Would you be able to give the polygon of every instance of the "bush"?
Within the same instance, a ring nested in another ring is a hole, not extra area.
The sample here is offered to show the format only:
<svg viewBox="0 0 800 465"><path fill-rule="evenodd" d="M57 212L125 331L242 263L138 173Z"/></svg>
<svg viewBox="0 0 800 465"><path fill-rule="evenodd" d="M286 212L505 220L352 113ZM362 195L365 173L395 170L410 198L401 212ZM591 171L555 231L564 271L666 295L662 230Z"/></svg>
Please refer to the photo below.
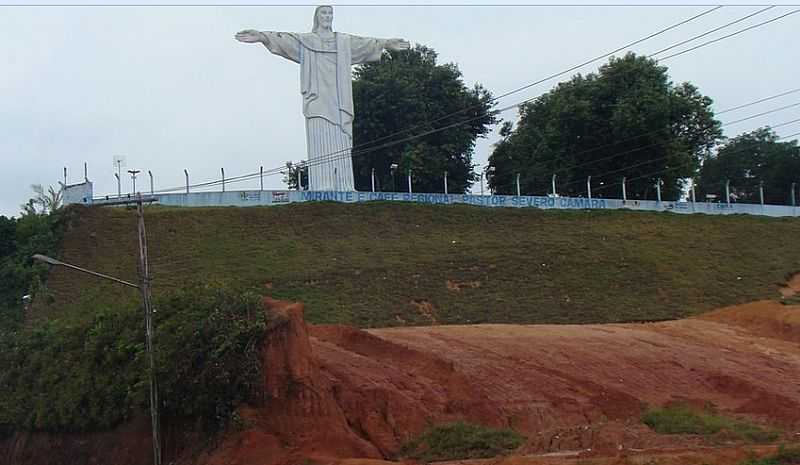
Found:
<svg viewBox="0 0 800 465"><path fill-rule="evenodd" d="M738 465L795 465L800 464L800 447L792 447L786 448L785 446L781 445L775 454L761 458L752 458L742 462Z"/></svg>
<svg viewBox="0 0 800 465"><path fill-rule="evenodd" d="M424 462L481 458L488 458L507 453L519 447L524 442L524 437L509 429L498 429L461 422L457 422L429 427L416 438L408 442L401 447L399 456L420 460Z"/></svg>
<svg viewBox="0 0 800 465"><path fill-rule="evenodd" d="M0 340L0 431L7 433L14 430L79 431L107 429L149 409L147 357L145 343L144 319L140 307L130 306L101 310L92 317L76 322L65 320L48 321L32 327L6 333ZM197 286L156 301L155 336L154 342L159 390L163 418L188 417L202 420L207 429L218 428L227 422L237 405L245 401L261 379L260 345L266 325L266 319L257 295L216 286Z"/></svg>
<svg viewBox="0 0 800 465"><path fill-rule="evenodd" d="M745 441L760 443L773 441L778 438L779 432L765 429L757 425L721 416L709 411L703 412L697 412L686 406L678 405L657 409L652 409L647 411L642 418L642 421L657 432L663 434L689 434L714 435L725 432Z"/></svg>
<svg viewBox="0 0 800 465"><path fill-rule="evenodd" d="M36 294L46 279L49 267L41 263L34 262L31 257L34 253L56 256L63 236L64 225L70 213L61 209L49 214L27 214L17 219L0 216L0 338L4 331L12 331L19 327L24 317L24 313L21 299L24 294Z"/></svg>

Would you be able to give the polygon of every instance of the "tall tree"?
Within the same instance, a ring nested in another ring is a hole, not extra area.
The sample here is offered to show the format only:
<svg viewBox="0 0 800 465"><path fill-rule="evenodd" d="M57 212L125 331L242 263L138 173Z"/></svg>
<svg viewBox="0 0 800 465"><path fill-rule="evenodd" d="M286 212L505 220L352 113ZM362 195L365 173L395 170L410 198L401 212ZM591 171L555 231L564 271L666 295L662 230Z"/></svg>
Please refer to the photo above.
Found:
<svg viewBox="0 0 800 465"><path fill-rule="evenodd" d="M738 201L756 203L760 202L759 186L763 183L765 202L775 204L791 204L791 184L800 181L800 150L797 140L786 142L778 142L778 135L768 127L742 134L730 140L713 156L705 160L699 174L696 191L702 200L708 194L713 194L724 200L725 184L729 180L731 193Z"/></svg>
<svg viewBox="0 0 800 465"><path fill-rule="evenodd" d="M380 62L365 64L356 69L353 89L356 118L354 122L354 167L357 189L370 190L370 170L375 169L377 180L383 191L392 189L392 165L397 164L397 190L403 190L399 181L410 168L413 174L413 189L426 192L443 192L443 172L448 171L449 192L464 192L478 178L473 172L472 157L476 139L487 135L496 122L491 93L478 83L470 90L463 81L462 74L455 64L437 64L437 53L432 49L418 44L413 50L385 53ZM449 125L448 129L392 145L385 145Z"/></svg>
<svg viewBox="0 0 800 465"><path fill-rule="evenodd" d="M666 198L678 196L688 178L692 177L721 134L720 125L710 108L711 99L700 94L697 88L687 82L675 86L669 79L666 67L659 66L656 61L630 53L621 58L612 58L595 73L575 76L569 81L558 84L553 90L522 106L516 128L506 128L490 159L489 185L497 192L507 194L515 193L515 174L520 173L521 191L530 194L543 194L549 190L552 174L557 175L559 193L563 195L586 195L586 177L591 176L595 195L616 196L623 176L628 178L627 190L629 197L643 199L654 198L657 178L662 180L662 193ZM606 187L616 186L613 192Z"/></svg>

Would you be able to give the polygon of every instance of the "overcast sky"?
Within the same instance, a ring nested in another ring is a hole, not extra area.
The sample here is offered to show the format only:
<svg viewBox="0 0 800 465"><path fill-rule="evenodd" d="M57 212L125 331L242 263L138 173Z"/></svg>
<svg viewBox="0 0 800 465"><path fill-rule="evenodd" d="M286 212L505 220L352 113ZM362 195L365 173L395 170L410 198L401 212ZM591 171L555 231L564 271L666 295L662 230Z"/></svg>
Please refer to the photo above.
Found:
<svg viewBox="0 0 800 465"><path fill-rule="evenodd" d="M232 35L243 28L304 32L310 30L314 6L14 6L6 1L0 12L0 215L18 215L19 205L31 196L30 184L57 185L67 166L69 184L81 181L85 161L97 195L117 192L112 157L124 155L127 169L153 170L156 189L183 185L183 168L189 169L192 183L218 179L221 166L229 177L274 167L306 157L298 65L269 53L262 45L236 43ZM456 62L470 87L477 81L498 95L570 67L709 9L705 6L595 6L586 2L577 6L426 6L416 2L403 6L367 5L351 6L335 3L334 30L373 37L401 37L437 50L440 62ZM666 61L673 82L692 81L721 110L800 87L800 61L798 57L800 13ZM761 9L755 6L728 5L697 20L634 47L635 53L648 54ZM800 118L800 106L725 128L728 137L762 126ZM723 123L800 101L800 92L721 116ZM785 4L681 48L677 51L796 9ZM559 80L552 80L500 100L500 108L549 91ZM495 134L478 144L474 162L485 165ZM800 123L776 129L781 136L800 131ZM267 188L283 188L279 175L264 180ZM258 187L257 180L231 185L229 189ZM583 73L595 71L603 61L580 68ZM503 119L515 121L516 111L504 112ZM130 190L130 177L124 176L123 193Z"/></svg>

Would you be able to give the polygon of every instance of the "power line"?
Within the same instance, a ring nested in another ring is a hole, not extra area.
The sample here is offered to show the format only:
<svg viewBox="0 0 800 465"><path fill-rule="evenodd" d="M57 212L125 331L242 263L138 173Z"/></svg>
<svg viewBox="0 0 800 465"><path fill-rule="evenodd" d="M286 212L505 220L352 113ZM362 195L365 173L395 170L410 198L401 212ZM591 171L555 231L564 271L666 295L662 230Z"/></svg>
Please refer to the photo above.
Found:
<svg viewBox="0 0 800 465"><path fill-rule="evenodd" d="M530 83L519 87L488 100L486 103L493 103L500 99L528 89L534 86L563 75L576 70L582 67L655 37L722 8L722 6L716 6L699 14L662 29L643 38L617 48L604 54L573 66L567 69ZM422 124L417 125L373 140L359 145L358 148L370 145L411 131L422 126ZM481 104L456 111L430 121L426 121L424 124L432 124L466 112L475 109L482 108ZM340 153L340 151L324 155L319 158L324 158L332 154ZM484 115L489 116L491 112Z"/></svg>
<svg viewBox="0 0 800 465"><path fill-rule="evenodd" d="M393 141L393 142L370 150L358 151L357 148L352 148L353 152L351 155L347 155L345 150L345 154L341 156L336 156L344 151L338 151L327 154L317 158L307 164L307 166L315 166L318 164L327 163L336 159L350 156L355 157L357 152L361 154L384 148L411 140L444 130L448 129L455 126L469 122L482 117L488 116L491 112L486 113L486 114L444 127L428 131L425 133L398 141ZM771 22L773 22L792 13L789 13L755 25L745 29L721 38L701 44L688 50L672 55L675 56L705 46L731 36L736 35L751 29L762 26ZM505 111L512 108L516 108L539 97L535 97L524 100L517 104L495 111L498 113ZM687 22L698 17L711 12L719 8L715 8L694 17L684 21ZM750 14L743 18L742 20L752 16L755 14ZM408 129L395 134L399 134L403 132L406 132L411 129ZM390 135L381 139L385 139L394 136ZM497 98L500 98L509 94L503 94ZM569 71L570 70L557 74L559 75ZM615 50L614 52L608 53L611 54L620 50ZM602 57L592 60L593 62ZM529 87L523 86L521 89ZM671 28L677 26L677 25L669 27ZM367 143L363 145L368 145L371 143ZM716 28L718 31L720 28ZM331 158L333 156L336 158Z"/></svg>
<svg viewBox="0 0 800 465"><path fill-rule="evenodd" d="M793 10L787 13L769 20L756 24L735 32L716 39L711 40L690 48L659 59L657 60L660 62L686 53L717 42L737 35L753 29L773 22L793 14L800 12L800 8L796 10Z"/></svg>
<svg viewBox="0 0 800 465"><path fill-rule="evenodd" d="M800 91L800 88L796 88L785 92L768 97L760 99L756 101L726 109L715 113L715 115L718 115L737 110L748 106L767 101L787 95Z"/></svg>
<svg viewBox="0 0 800 465"><path fill-rule="evenodd" d="M500 113L520 106L536 98L535 97L499 110L494 110L470 119L427 131L417 135L395 141L368 149L361 148L412 130L419 126L400 131L351 148L351 154L347 154L347 149L336 151L308 161L304 166L312 166L333 161L338 158L353 157L402 143L439 132L488 116L492 113ZM718 6L668 27L613 51L568 69L501 95L489 100L493 101L526 89L532 86L574 70L580 67L606 57L623 49L634 45L719 9L722 6ZM667 59L688 52L778 20L800 10L795 10L783 15L711 41L707 42L662 59ZM230 179L231 182L252 179L263 174L260 172L243 175ZM476 107L470 107L444 116L427 123L431 124ZM768 9L768 8L748 15L741 19L714 29L712 32L736 23ZM201 183L190 187L214 186L222 181L210 181L205 183ZM186 186L177 186L173 188L158 190L159 193L181 190ZM285 168L273 168L263 173L268 176L274 174ZM707 34L702 34L688 40L690 41ZM338 154L342 155L333 157Z"/></svg>
<svg viewBox="0 0 800 465"><path fill-rule="evenodd" d="M704 16L723 7L717 6L706 11L674 24L642 38L599 56L557 73L553 74L534 82L522 86L488 100L488 104L505 97L522 91L536 85L576 70L586 65L607 57L664 33L703 16ZM413 130L422 126L418 125L375 139L352 148L335 151L313 159L314 164L326 163L353 155L345 153L349 150L353 152L368 153L375 150L361 151L362 148ZM516 108L536 98L534 97L500 110L491 110L479 116L454 124L432 130L409 139L404 139L396 142L401 143L438 132L485 117L489 116L493 113L500 113L509 109ZM426 122L425 124L432 124L473 109L480 108L481 104L460 110ZM374 149L377 150L397 144L392 143L391 145L384 145ZM312 165L312 159L307 164Z"/></svg>
<svg viewBox="0 0 800 465"><path fill-rule="evenodd" d="M659 50L648 55L649 57L653 57L664 52L701 38L750 18L776 7L772 5L721 26L705 32L683 41L665 48Z"/></svg>
<svg viewBox="0 0 800 465"><path fill-rule="evenodd" d="M617 145L637 139L648 135L652 135L667 130L665 128L651 131L618 141L574 153L573 156L581 155ZM798 106L800 106L800 102L753 115L737 120L722 124L721 126L725 126L738 123L771 113ZM789 91L780 93L773 96L767 97L743 104L728 110L723 111L723 113L736 109L740 109L782 96L787 95L800 90L800 89L796 89ZM641 150L658 145L660 143L653 143L624 152L587 162L584 164L591 164L610 159L625 154ZM254 179L262 175L261 171L247 174L225 179L225 183L234 183ZM190 188L194 188L213 187L222 183L221 179L190 185ZM264 176L272 176L278 173L286 167L281 167L262 172ZM166 193L170 191L183 190L186 186L181 186L170 189L162 189L154 192L157 193ZM559 172L582 165L581 164L559 169ZM369 150L378 150L385 147L380 145ZM506 111L516 106L510 106L498 111ZM401 143L407 140L405 139L394 143ZM362 154L357 152L354 156Z"/></svg>
<svg viewBox="0 0 800 465"><path fill-rule="evenodd" d="M160 259L151 260L155 273L156 279L163 276L198 270L199 265L193 264L193 260L190 257L192 253L186 253L176 256L164 257ZM683 168L682 166L676 166L658 170L642 175L626 179L626 183L654 176ZM596 192L623 184L620 182L614 182L593 187L592 192ZM622 170L615 170L607 172L592 175L593 178L598 179L615 173ZM784 126L799 121L800 119L796 119L773 126L775 127ZM792 134L778 138L778 140L783 140L795 136L800 135L800 131ZM630 165L628 168L644 165L657 160L649 160L634 165ZM253 248L244 252L249 253L255 253L263 250L263 248L259 249ZM749 150L749 148L744 148L727 153L740 153ZM569 185L575 182L584 182L584 180L577 180L563 185Z"/></svg>
<svg viewBox="0 0 800 465"><path fill-rule="evenodd" d="M672 154L668 154L663 156L647 160L603 173L597 174L591 175L598 178L650 163L661 161L669 158ZM606 158L609 159L622 155L646 149L660 144L658 142L647 146L643 146L638 148L618 153ZM590 162L556 170L555 172L563 171L568 169L584 167L594 163L595 161ZM800 121L800 119L795 119L771 127L781 127L796 122ZM763 113L755 116L728 123L723 126L751 119L756 116L761 116L767 113ZM565 186L574 184L579 182L583 182L583 180L575 180L561 184ZM784 108L780 108L772 111L773 112L782 110ZM799 103L792 106L800 105Z"/></svg>
<svg viewBox="0 0 800 465"><path fill-rule="evenodd" d="M626 181L632 181L636 180L650 177L670 171L682 168L683 167L674 167L670 168L667 168L643 175L634 178L626 179ZM618 183L606 184L594 190L601 190L613 186L617 185L621 185L621 182L616 182ZM800 135L800 132L796 132L779 138L776 140L781 140ZM749 150L749 148L744 149L730 152L727 153L740 153Z"/></svg>

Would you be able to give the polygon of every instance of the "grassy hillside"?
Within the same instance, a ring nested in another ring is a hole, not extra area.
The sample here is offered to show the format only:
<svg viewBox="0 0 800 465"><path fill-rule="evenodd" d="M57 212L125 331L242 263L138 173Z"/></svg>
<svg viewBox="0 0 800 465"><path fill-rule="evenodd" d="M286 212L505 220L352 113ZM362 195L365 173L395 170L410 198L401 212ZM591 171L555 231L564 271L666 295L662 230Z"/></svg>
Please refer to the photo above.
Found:
<svg viewBox="0 0 800 465"><path fill-rule="evenodd" d="M776 288L790 273L800 270L800 220L739 216L714 216L618 211L544 211L532 209L492 209L459 205L443 206L380 203L360 204L311 203L259 208L147 208L146 219L155 295L166 293L199 279L268 290L274 297L301 300L307 304L307 319L319 323L344 323L367 327L440 323L510 322L522 323L581 323L648 320L679 317L728 304L777 296ZM136 280L135 211L119 208L81 208L65 234L62 257L65 261L126 279ZM53 298L49 304L38 302L35 314L90 313L94 307L139 299L136 291L67 270L54 268L48 282Z"/></svg>

